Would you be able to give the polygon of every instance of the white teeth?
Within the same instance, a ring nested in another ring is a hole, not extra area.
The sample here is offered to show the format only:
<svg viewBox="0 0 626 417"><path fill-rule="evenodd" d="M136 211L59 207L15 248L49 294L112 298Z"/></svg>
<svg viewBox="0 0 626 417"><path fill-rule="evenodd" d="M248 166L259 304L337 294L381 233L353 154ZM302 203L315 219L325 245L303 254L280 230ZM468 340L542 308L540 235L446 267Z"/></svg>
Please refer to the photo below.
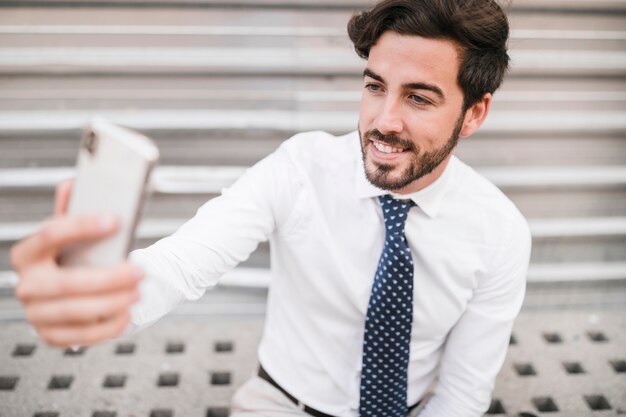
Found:
<svg viewBox="0 0 626 417"><path fill-rule="evenodd" d="M403 148L397 148L382 144L382 143L372 141L373 145L380 151L384 153L396 153L403 152Z"/></svg>

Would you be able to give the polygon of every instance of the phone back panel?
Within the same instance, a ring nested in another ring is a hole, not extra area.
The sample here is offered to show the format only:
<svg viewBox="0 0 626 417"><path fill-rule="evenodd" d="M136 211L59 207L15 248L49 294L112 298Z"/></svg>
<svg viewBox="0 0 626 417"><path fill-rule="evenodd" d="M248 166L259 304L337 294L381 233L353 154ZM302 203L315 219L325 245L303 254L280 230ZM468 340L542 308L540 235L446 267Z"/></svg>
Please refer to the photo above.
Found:
<svg viewBox="0 0 626 417"><path fill-rule="evenodd" d="M119 223L119 229L115 235L100 241L69 247L62 254L61 263L66 265L103 267L115 265L125 259L131 247L135 230L145 193L145 186L159 153L149 139L134 132L119 127L102 120L97 120L92 122L86 133L80 148L77 163L77 174L68 208L68 215L76 215L98 213L109 213L115 215Z"/></svg>

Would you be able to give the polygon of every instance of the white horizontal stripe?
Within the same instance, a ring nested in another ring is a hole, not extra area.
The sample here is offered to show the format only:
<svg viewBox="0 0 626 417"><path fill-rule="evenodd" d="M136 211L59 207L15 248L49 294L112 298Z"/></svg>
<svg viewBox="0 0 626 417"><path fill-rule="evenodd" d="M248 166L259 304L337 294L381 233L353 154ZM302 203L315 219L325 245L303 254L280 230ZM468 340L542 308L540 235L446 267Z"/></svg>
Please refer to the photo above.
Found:
<svg viewBox="0 0 626 417"><path fill-rule="evenodd" d="M242 100L285 101L289 100L305 102L358 102L361 96L360 90L335 91L294 91L272 89L268 91L243 89L239 90L225 90L203 89L188 90L183 89L175 90L160 89L156 90L141 89L137 90L128 89L120 90L90 90L86 89L78 90L37 90L25 91L0 89L0 100L51 100L66 99L83 100L87 99L91 101L104 99L137 100L150 99L171 100L175 99L188 101L201 100Z"/></svg>
<svg viewBox="0 0 626 417"><path fill-rule="evenodd" d="M100 48L96 47L82 48L77 47L21 48L0 48L0 66L69 66L90 68L99 67L107 67L108 72L113 68L138 66L142 68L184 68L204 68L271 70L282 72L286 70L316 70L333 68L337 71L361 71L364 64L347 44L344 48L335 47L315 48L260 48L243 47L239 48L193 47L116 47ZM622 70L626 68L626 53L622 51L572 50L512 50L510 54L512 59L512 68L541 71L547 69L559 69L569 71L575 69Z"/></svg>
<svg viewBox="0 0 626 417"><path fill-rule="evenodd" d="M228 187L238 178L242 175L246 168L237 166L209 167L164 167L156 168L152 181L153 181L153 190L160 193L171 194L187 193L192 194L219 193L224 187Z"/></svg>
<svg viewBox="0 0 626 417"><path fill-rule="evenodd" d="M355 129L358 116L356 111L267 111L177 110L106 111L0 111L0 130L25 131L42 130L46 131L82 129L89 119L95 116L105 117L115 123L137 129L170 129L179 131L184 130L209 129L266 129L278 131L298 132L316 130L322 130L334 132L348 132ZM585 132L626 131L626 112L622 111L499 111L494 113L485 122L480 132L511 132L568 131Z"/></svg>
<svg viewBox="0 0 626 417"><path fill-rule="evenodd" d="M117 25L95 26L67 25L5 25L0 27L0 34L34 35L43 34L73 35L77 34L90 35L160 35L183 36L241 36L312 37L347 37L345 29L332 27L309 27L245 26L173 26L163 25L159 26L153 25L129 26Z"/></svg>
<svg viewBox="0 0 626 417"><path fill-rule="evenodd" d="M611 280L626 280L626 262L607 262L603 263L565 263L543 264L532 264L529 266L528 277L528 282L573 282L588 281Z"/></svg>
<svg viewBox="0 0 626 417"><path fill-rule="evenodd" d="M511 51L512 64L512 68L520 67L527 69L535 69L539 72L548 69L588 69L592 70L607 69L622 70L626 68L626 54L622 51L555 50L518 50L516 51Z"/></svg>
<svg viewBox="0 0 626 417"><path fill-rule="evenodd" d="M580 218L530 219L529 223L533 238L608 236L626 236L626 217L607 217L603 218ZM137 239L157 239L173 234L187 219L172 219L164 220L148 219L141 222L138 228ZM8 223L0 223L0 242L14 242L37 231L40 226L39 222L12 222Z"/></svg>
<svg viewBox="0 0 626 417"><path fill-rule="evenodd" d="M626 217L606 217L602 218L575 218L537 219L530 219L529 224L533 238L555 238L597 236L626 236Z"/></svg>
<svg viewBox="0 0 626 417"><path fill-rule="evenodd" d="M510 32L510 39L528 39L539 40L543 39L558 40L626 40L626 32L624 31L587 30L553 30L531 29L515 29Z"/></svg>
<svg viewBox="0 0 626 417"><path fill-rule="evenodd" d="M148 220L142 221L138 227L137 234L137 239L158 239L170 235L174 232L184 223L186 219L175 219L173 220ZM11 242L16 241L36 232L41 226L41 222L12 222L8 223L0 223L0 242Z"/></svg>
<svg viewBox="0 0 626 417"><path fill-rule="evenodd" d="M600 166L598 167L477 167L476 170L500 187L508 188L517 187L544 187L567 186L575 187L610 186L626 186L626 166ZM167 194L189 193L194 194L204 194L219 193L223 188L232 184L247 168L243 166L159 166L155 170L152 180L152 191ZM28 168L0 169L0 189L52 188L62 180L73 177L75 169L67 167L59 168Z"/></svg>
<svg viewBox="0 0 626 417"><path fill-rule="evenodd" d="M0 65L40 66L45 65L66 65L92 67L96 66L117 67L137 66L146 67L204 67L243 68L247 67L258 68L274 68L278 70L289 68L313 69L330 67L356 69L362 68L363 62L348 48L319 48L315 49L275 48L219 48L207 47L203 48L185 47L174 48L170 47L120 47L98 48L56 47L54 48L0 48Z"/></svg>
<svg viewBox="0 0 626 417"><path fill-rule="evenodd" d="M564 166L560 167L477 167L476 170L500 187L510 188L515 187L544 187L567 186L577 187L584 186L611 186L626 185L626 166L571 167Z"/></svg>
<svg viewBox="0 0 626 417"><path fill-rule="evenodd" d="M607 262L603 263L565 263L531 264L528 273L528 282L569 282L626 280L626 262ZM271 273L269 269L261 268L251 268L239 267L223 276L219 281L219 285L224 286L258 288L267 288L271 280ZM14 271L0 271L0 288L13 288L19 279Z"/></svg>
<svg viewBox="0 0 626 417"><path fill-rule="evenodd" d="M20 130L24 131L35 130L57 130L80 129L95 115L104 117L115 123L137 129L173 129L178 131L201 129L265 129L296 132L321 129L333 131L348 131L356 129L357 112L301 112L279 111L229 111L191 110L187 111L173 110L148 110L131 112L117 111L67 111L55 113L41 111L33 112L0 112L0 130Z"/></svg>
<svg viewBox="0 0 626 417"><path fill-rule="evenodd" d="M222 276L218 285L228 286L247 287L252 287L263 288L267 287L270 281L270 270L263 268L254 268L238 267ZM13 288L17 283L19 279L17 275L14 271L0 271L0 289L5 288Z"/></svg>

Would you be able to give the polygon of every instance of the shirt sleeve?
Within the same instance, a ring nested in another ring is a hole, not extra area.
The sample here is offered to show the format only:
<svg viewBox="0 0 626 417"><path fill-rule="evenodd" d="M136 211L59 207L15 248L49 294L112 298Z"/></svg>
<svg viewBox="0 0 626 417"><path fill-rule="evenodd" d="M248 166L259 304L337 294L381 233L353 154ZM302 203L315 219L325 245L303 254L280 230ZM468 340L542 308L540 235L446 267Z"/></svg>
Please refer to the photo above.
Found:
<svg viewBox="0 0 626 417"><path fill-rule="evenodd" d="M261 242L268 240L269 236L291 215L290 209L297 187L292 187L296 177L292 164L282 146L278 150L250 168L229 188L223 190L222 195L210 200L200 207L195 216L180 227L173 235L160 240L148 248L134 251L129 256L130 261L144 269L145 277L140 286L141 299L131 310L131 323L123 335L129 335L155 322L182 300L192 300L200 298L208 287L214 286L221 276L249 257Z"/></svg>
<svg viewBox="0 0 626 417"><path fill-rule="evenodd" d="M510 222L496 253L491 271L480 283L466 309L448 336L441 361L439 379L433 396L419 417L445 416L450 417L480 417L488 409L496 377L504 361L509 342L514 319L519 312L524 298L531 245L531 238L527 221L518 212L516 217Z"/></svg>

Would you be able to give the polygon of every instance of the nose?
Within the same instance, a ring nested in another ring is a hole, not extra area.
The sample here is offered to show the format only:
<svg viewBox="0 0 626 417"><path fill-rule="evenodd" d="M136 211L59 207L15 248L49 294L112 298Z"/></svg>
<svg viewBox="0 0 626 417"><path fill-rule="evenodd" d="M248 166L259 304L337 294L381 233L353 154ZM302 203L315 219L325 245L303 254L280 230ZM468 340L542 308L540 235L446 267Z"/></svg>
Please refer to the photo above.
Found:
<svg viewBox="0 0 626 417"><path fill-rule="evenodd" d="M380 113L376 120L376 128L383 134L399 134L403 128L403 124L400 105L395 101L390 98L385 101Z"/></svg>

